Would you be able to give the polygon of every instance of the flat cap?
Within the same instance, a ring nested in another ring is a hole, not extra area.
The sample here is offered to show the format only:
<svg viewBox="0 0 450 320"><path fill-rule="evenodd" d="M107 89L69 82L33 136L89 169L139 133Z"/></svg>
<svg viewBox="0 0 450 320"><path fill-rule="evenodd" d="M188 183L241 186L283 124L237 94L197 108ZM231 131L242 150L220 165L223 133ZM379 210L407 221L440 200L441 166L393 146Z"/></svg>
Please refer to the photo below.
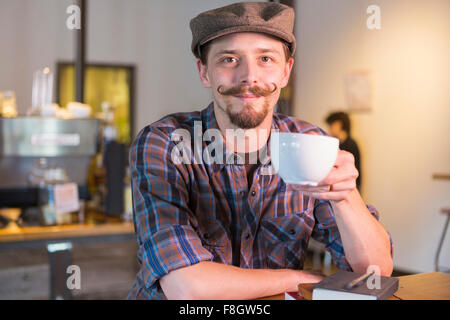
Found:
<svg viewBox="0 0 450 320"><path fill-rule="evenodd" d="M263 33L280 38L288 43L292 55L294 54L296 46L296 41L293 32L295 14L293 8L276 2L242 2L233 4L201 13L190 21L190 26L192 33L192 37L191 50L196 57L200 59L200 47L209 41L228 34L240 32L254 32Z"/></svg>

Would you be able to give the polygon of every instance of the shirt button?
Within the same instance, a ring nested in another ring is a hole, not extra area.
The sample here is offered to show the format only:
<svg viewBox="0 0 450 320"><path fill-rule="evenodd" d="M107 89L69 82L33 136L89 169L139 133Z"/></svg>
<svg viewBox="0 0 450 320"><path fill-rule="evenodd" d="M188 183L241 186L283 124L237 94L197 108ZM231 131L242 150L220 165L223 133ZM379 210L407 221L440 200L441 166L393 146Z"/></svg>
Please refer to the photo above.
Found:
<svg viewBox="0 0 450 320"><path fill-rule="evenodd" d="M253 190L251 193L252 196L255 196L256 194L257 193Z"/></svg>

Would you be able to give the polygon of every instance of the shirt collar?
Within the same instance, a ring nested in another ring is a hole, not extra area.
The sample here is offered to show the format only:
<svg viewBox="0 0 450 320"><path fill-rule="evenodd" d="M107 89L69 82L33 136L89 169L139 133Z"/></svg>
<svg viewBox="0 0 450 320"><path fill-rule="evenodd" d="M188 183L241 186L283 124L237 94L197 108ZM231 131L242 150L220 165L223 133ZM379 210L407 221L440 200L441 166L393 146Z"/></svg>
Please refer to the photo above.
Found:
<svg viewBox="0 0 450 320"><path fill-rule="evenodd" d="M201 117L204 128L204 130L212 129L216 129L220 131L215 115L214 110L214 102L211 102L206 109L201 110ZM213 163L212 166L213 172L216 173L222 170L228 162L236 163L239 156L233 152L227 152L226 146L224 142L223 147L223 154L225 157L223 163ZM281 123L279 118L274 111L272 119L271 131L288 131L288 128ZM268 161L261 166L271 166L270 155L270 142L271 136L270 134L267 143L267 153ZM206 142L207 145L212 142ZM231 160L232 156L235 159Z"/></svg>

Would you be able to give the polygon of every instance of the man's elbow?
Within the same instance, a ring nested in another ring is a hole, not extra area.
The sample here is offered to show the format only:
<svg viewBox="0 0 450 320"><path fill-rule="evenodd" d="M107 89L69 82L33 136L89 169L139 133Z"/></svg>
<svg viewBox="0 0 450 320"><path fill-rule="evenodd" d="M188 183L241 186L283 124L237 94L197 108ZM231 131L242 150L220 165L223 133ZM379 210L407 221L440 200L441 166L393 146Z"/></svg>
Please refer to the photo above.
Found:
<svg viewBox="0 0 450 320"><path fill-rule="evenodd" d="M393 262L391 257L390 256L380 269L381 276L391 277L393 270Z"/></svg>
<svg viewBox="0 0 450 320"><path fill-rule="evenodd" d="M170 280L165 278L166 276L160 279L160 284L163 292L168 300L192 300L196 299L196 294L192 288L186 283L182 281L179 283L174 283Z"/></svg>
<svg viewBox="0 0 450 320"><path fill-rule="evenodd" d="M384 256L385 258L383 262L380 266L380 275L390 277L393 271L393 258L391 252L391 245L390 240L388 235L387 241L387 245L386 248L384 252Z"/></svg>
<svg viewBox="0 0 450 320"><path fill-rule="evenodd" d="M186 284L180 284L178 288L166 289L166 291L163 287L163 291L166 296L167 300L203 300L207 299L203 293L202 295L202 291L197 288L197 286L193 286Z"/></svg>
<svg viewBox="0 0 450 320"><path fill-rule="evenodd" d="M199 300L197 299L196 299L194 294L189 290L178 291L164 290L163 288L163 291L165 295L168 300Z"/></svg>
<svg viewBox="0 0 450 320"><path fill-rule="evenodd" d="M355 272L362 273L366 273L371 271L374 270L376 274L380 274L379 275L388 277L392 275L393 269L393 262L391 256L387 257L382 261L379 260L375 261L365 260L367 261L360 261L356 263L351 264L352 270Z"/></svg>
<svg viewBox="0 0 450 320"><path fill-rule="evenodd" d="M208 299L204 286L202 281L196 277L192 277L192 275L188 273L190 267L186 267L172 271L160 279L160 284L163 291L167 299L172 300L201 300Z"/></svg>

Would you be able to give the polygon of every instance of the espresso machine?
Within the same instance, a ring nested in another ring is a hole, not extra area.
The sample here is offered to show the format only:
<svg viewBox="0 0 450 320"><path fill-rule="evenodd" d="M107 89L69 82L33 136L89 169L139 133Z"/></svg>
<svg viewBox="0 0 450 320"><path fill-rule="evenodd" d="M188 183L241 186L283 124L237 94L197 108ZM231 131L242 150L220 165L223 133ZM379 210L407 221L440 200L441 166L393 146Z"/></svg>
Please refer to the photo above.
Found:
<svg viewBox="0 0 450 320"><path fill-rule="evenodd" d="M53 117L44 117L26 116L28 117L0 118L0 208L22 208L22 220L26 221L26 208L37 207L37 188L31 185L29 180L30 174L36 162L43 158L48 159L54 165L65 169L70 180L78 185L79 199L84 200L89 198L87 183L90 164L93 157L98 150L99 120L93 118L77 119L61 119Z"/></svg>

